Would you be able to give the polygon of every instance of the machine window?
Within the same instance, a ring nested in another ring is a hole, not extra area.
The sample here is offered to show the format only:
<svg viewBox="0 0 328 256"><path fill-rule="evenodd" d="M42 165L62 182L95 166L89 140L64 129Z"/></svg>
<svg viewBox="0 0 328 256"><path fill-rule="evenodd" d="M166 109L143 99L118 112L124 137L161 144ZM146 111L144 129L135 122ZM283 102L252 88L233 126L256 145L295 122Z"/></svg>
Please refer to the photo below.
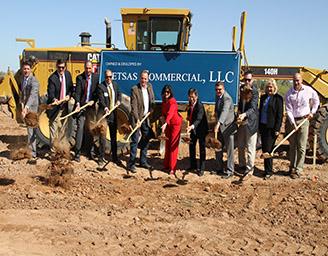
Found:
<svg viewBox="0 0 328 256"><path fill-rule="evenodd" d="M177 48L179 42L179 38L181 33L181 20L177 18L151 18L150 23L151 45L152 46L160 46L161 48L169 46L172 46L173 48Z"/></svg>

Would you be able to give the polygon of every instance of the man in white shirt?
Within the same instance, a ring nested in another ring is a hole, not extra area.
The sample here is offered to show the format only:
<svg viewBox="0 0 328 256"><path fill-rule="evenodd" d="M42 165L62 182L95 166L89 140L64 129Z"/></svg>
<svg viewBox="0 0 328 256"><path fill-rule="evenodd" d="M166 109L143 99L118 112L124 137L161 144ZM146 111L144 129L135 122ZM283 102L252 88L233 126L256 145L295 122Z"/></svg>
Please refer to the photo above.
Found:
<svg viewBox="0 0 328 256"><path fill-rule="evenodd" d="M149 73L146 69L140 73L140 79L139 83L131 88L131 109L130 122L133 128L142 121L141 120L147 113L152 111L152 106L154 103L154 94L152 86L149 82ZM150 125L150 121L148 117L141 125L140 129L142 137L139 143L138 142L140 134L139 129L133 134L131 138L130 149L130 158L127 165L128 170L134 173L136 172L136 168L135 164L138 145L139 144L140 150L140 166L147 169L152 169L152 167L147 161L147 153L149 141L153 134Z"/></svg>

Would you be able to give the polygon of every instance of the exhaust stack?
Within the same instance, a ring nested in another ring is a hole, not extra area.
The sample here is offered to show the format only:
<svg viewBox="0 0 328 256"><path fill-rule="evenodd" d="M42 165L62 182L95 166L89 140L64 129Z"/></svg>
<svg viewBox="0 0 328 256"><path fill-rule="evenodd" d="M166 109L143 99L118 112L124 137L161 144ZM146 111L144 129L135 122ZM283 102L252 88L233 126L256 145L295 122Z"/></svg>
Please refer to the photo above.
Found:
<svg viewBox="0 0 328 256"><path fill-rule="evenodd" d="M79 35L81 38L81 46L91 46L90 39L91 35L92 36L90 33L86 32L83 32Z"/></svg>

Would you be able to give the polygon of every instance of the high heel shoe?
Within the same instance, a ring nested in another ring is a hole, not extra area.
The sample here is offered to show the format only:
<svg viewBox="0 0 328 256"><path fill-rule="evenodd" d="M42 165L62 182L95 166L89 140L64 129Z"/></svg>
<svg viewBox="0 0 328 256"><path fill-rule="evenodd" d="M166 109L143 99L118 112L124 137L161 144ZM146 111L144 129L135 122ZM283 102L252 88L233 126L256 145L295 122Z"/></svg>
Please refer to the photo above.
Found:
<svg viewBox="0 0 328 256"><path fill-rule="evenodd" d="M175 171L174 170L170 170L169 174L171 175L175 175Z"/></svg>

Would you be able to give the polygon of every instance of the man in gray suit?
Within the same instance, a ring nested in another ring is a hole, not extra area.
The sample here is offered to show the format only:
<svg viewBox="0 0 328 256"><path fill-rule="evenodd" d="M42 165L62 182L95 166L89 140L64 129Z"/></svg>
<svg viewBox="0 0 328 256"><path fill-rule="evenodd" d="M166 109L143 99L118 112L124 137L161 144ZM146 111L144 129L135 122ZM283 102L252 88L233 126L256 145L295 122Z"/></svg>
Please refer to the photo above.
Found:
<svg viewBox="0 0 328 256"><path fill-rule="evenodd" d="M222 149L217 153L218 167L217 174L223 173L223 148L226 147L227 153L227 166L224 178L227 179L233 176L234 172L234 134L237 130L231 129L234 121L234 107L232 99L230 95L225 91L224 82L219 80L215 85L215 89L217 98L215 108L217 123L214 129L214 133L218 133L218 138L222 145Z"/></svg>
<svg viewBox="0 0 328 256"><path fill-rule="evenodd" d="M32 73L31 67L31 63L27 62L24 62L22 68L23 75L23 79L21 85L21 93L20 102L22 105L22 114L24 119L28 112L33 112L37 113L38 109L39 101L39 83ZM28 135L28 144L32 151L32 158L27 162L30 164L36 164L36 159L37 155L36 148L37 148L36 143L36 128L32 128L28 127L27 129Z"/></svg>

